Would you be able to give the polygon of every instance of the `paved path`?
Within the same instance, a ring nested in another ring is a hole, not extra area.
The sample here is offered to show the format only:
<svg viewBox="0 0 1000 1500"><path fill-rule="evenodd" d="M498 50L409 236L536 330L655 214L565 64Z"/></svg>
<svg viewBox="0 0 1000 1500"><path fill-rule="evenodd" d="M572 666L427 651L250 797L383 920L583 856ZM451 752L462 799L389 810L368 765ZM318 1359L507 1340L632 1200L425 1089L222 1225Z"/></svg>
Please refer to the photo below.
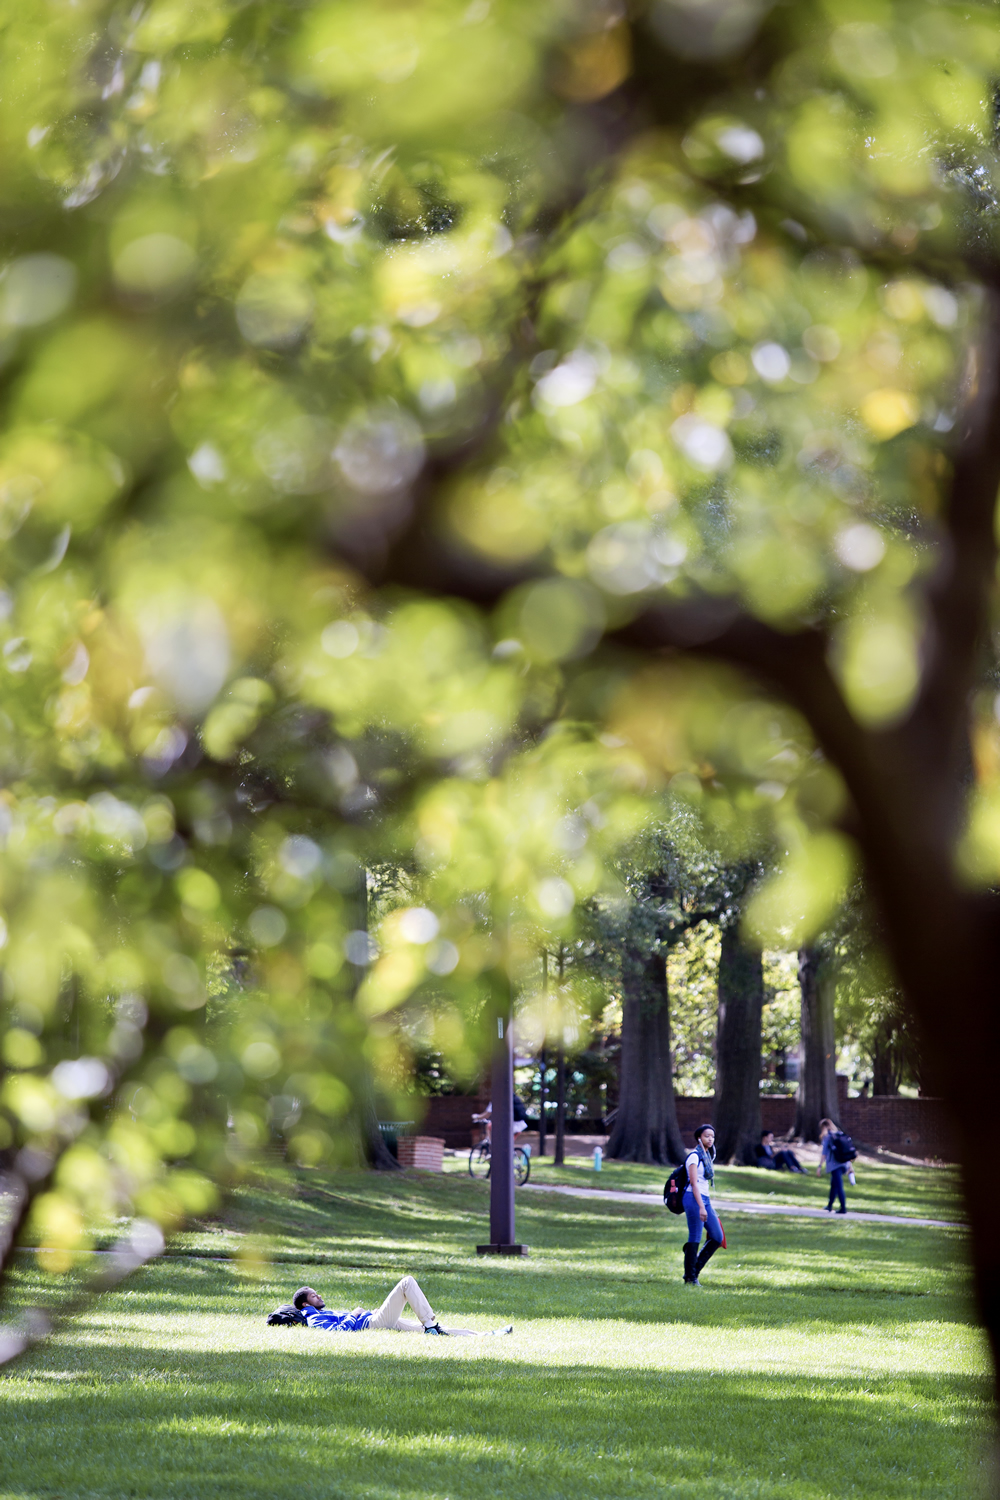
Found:
<svg viewBox="0 0 1000 1500"><path fill-rule="evenodd" d="M573 1197L646 1204L655 1208L661 1205L657 1195L649 1193L528 1183L518 1190L559 1193ZM795 1217L832 1218L824 1209L783 1204L767 1205L746 1203L720 1198L713 1198L713 1202L720 1210L764 1216L774 1215ZM836 1215L855 1222L888 1224L912 1227L968 1227L962 1222L848 1211L847 1215Z"/></svg>

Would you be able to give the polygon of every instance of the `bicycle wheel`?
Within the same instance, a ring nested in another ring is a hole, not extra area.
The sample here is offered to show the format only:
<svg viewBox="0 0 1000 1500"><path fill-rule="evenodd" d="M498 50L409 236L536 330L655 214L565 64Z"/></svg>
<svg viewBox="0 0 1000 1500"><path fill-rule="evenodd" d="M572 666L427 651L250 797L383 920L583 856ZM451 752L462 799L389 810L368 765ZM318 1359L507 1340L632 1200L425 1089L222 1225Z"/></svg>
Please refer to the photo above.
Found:
<svg viewBox="0 0 1000 1500"><path fill-rule="evenodd" d="M469 1172L472 1177L484 1180L489 1178L491 1165L490 1156L490 1147L488 1143L483 1142L471 1148L469 1158Z"/></svg>
<svg viewBox="0 0 1000 1500"><path fill-rule="evenodd" d="M530 1174L530 1157L523 1148L514 1147L514 1171L515 1185L520 1186L528 1181Z"/></svg>

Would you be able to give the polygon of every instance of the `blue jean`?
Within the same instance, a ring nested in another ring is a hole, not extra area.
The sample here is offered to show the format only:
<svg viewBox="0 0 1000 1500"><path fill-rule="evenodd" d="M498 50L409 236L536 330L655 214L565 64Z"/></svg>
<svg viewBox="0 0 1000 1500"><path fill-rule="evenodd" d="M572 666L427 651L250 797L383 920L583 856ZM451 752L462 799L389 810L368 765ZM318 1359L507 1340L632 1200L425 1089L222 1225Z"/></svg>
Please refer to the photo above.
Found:
<svg viewBox="0 0 1000 1500"><path fill-rule="evenodd" d="M839 1199L840 1208L846 1209L846 1199L844 1190L843 1181L846 1170L846 1166L839 1166L832 1169L830 1173L830 1182L828 1208L832 1208L835 1197Z"/></svg>
<svg viewBox="0 0 1000 1500"><path fill-rule="evenodd" d="M689 1185L684 1192L683 1202L688 1224L688 1241L699 1245L702 1235L702 1224L698 1204ZM704 1226L710 1238L721 1244L723 1240L723 1231L708 1195L702 1191L702 1200L707 1211L707 1220Z"/></svg>

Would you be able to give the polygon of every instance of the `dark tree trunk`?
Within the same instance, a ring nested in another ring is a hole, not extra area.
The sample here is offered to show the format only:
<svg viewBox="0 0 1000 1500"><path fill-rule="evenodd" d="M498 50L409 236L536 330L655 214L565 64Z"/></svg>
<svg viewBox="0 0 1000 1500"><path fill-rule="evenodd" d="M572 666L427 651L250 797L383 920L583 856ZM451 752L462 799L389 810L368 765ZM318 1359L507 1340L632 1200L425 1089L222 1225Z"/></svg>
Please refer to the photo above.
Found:
<svg viewBox="0 0 1000 1500"><path fill-rule="evenodd" d="M376 1170L391 1171L400 1170L398 1161L389 1149L379 1127L373 1080L367 1069L362 1064L355 1085L355 1100L361 1148L364 1158L370 1167ZM368 932L369 918L367 871L361 867L353 898L355 929ZM359 987L364 970L359 965L353 969L352 990Z"/></svg>
<svg viewBox="0 0 1000 1500"><path fill-rule="evenodd" d="M904 1062L903 1050L900 1041L898 1025L892 1017L887 1017L879 1025L875 1034L872 1050L872 1066L873 1070L872 1094L882 1096L894 1096L899 1094Z"/></svg>
<svg viewBox="0 0 1000 1500"><path fill-rule="evenodd" d="M760 1097L763 972L761 949L743 942L735 925L722 930L718 982L717 1074L715 1110L716 1148L719 1160L750 1164L755 1162L754 1148L760 1140L761 1122Z"/></svg>
<svg viewBox="0 0 1000 1500"><path fill-rule="evenodd" d="M561 1038L556 1055L556 1103L554 1165L564 1165L566 1081L565 1049Z"/></svg>
<svg viewBox="0 0 1000 1500"><path fill-rule="evenodd" d="M359 1080L359 1108L363 1151L368 1165L376 1170L392 1171L400 1170L398 1161L391 1153L379 1128L376 1106L370 1080Z"/></svg>
<svg viewBox="0 0 1000 1500"><path fill-rule="evenodd" d="M666 1165L684 1160L684 1148L678 1126L674 1094L670 1042L669 1001L665 955L643 955L627 951L623 960L623 1017L620 1068L620 1092L617 1113L605 1154L611 1159Z"/></svg>
<svg viewBox="0 0 1000 1500"><path fill-rule="evenodd" d="M827 1117L837 1120L836 1049L834 1023L834 987L823 971L822 954L816 947L805 947L798 952L798 967L801 1001L801 1028L803 1059L796 1103L794 1134L802 1140L819 1142L819 1121Z"/></svg>

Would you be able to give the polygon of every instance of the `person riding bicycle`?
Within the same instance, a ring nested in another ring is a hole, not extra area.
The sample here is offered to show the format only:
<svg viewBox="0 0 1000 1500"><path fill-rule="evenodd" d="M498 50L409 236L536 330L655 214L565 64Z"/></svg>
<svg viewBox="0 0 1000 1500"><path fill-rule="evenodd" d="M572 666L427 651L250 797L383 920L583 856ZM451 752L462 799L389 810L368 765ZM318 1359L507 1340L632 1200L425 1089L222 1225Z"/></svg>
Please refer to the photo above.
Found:
<svg viewBox="0 0 1000 1500"><path fill-rule="evenodd" d="M527 1130L527 1114L525 1105L515 1093L513 1099L513 1135ZM472 1115L472 1121L485 1124L486 1139L491 1142L491 1125L492 1103L491 1101L482 1113Z"/></svg>

